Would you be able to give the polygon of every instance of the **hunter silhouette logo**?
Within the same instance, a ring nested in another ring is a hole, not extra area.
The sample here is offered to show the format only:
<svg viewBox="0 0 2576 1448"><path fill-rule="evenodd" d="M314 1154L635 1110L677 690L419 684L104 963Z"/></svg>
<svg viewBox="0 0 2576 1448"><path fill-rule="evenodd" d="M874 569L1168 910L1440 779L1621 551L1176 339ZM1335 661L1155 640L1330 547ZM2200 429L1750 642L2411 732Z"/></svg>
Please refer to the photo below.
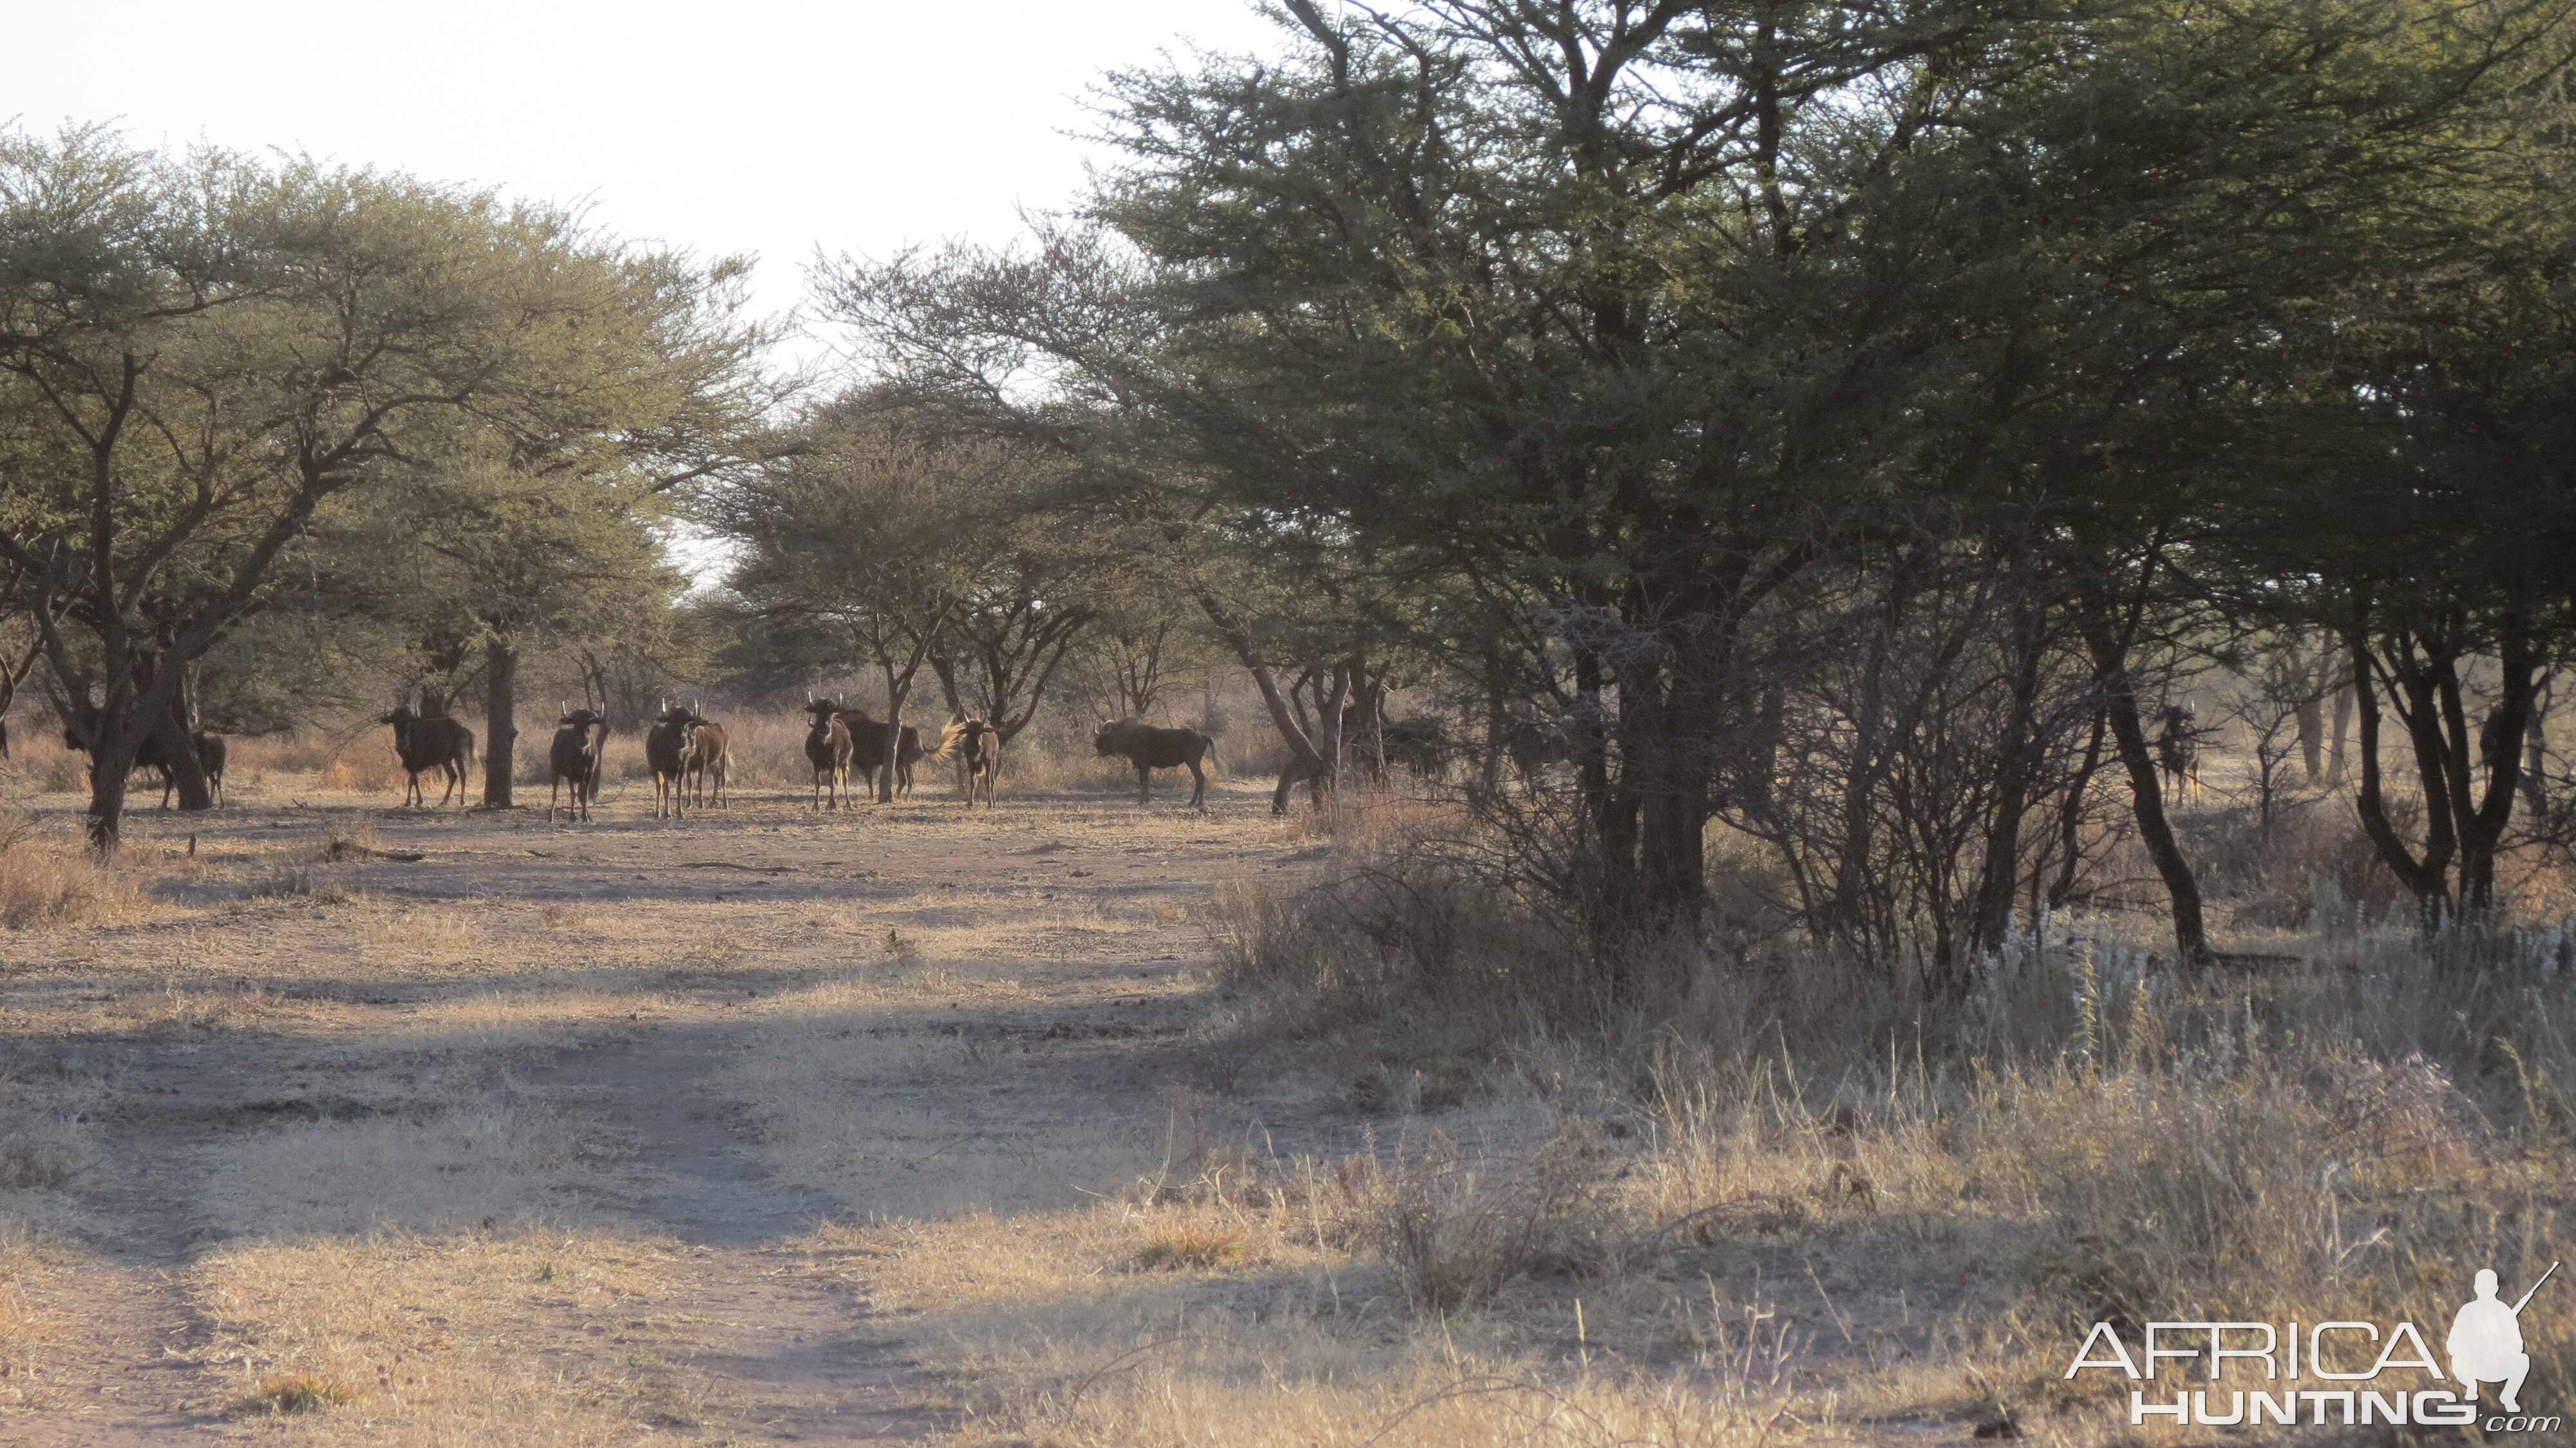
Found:
<svg viewBox="0 0 2576 1448"><path fill-rule="evenodd" d="M2265 1424L2479 1426L2489 1433L2558 1432L2563 1418L2525 1414L2519 1396L2532 1367L2522 1331L2522 1313L2561 1266L2555 1263L2510 1304L2499 1298L2499 1274L2488 1268L2475 1273L2473 1298L2457 1310L2445 1342L2448 1374L2417 1324L2337 1320L2311 1324L2209 1321L2148 1323L2136 1356L2110 1323L2096 1322L2063 1376L2070 1379L2086 1369L2113 1370L2136 1382L2199 1377L2208 1387L2174 1391L2169 1398L2134 1388L2129 1392L2132 1427L2160 1417L2181 1425L2261 1427ZM2480 1385L2499 1384L2498 1413L2481 1416ZM2243 1386L2219 1388L2223 1373Z"/></svg>
<svg viewBox="0 0 2576 1448"><path fill-rule="evenodd" d="M2464 1397L2474 1404L2481 1382L2498 1382L2504 1385L2498 1402L2509 1413L2520 1413L2518 1394L2529 1372L2530 1360L2522 1345L2519 1314L2559 1267L2556 1263L2510 1308L2497 1299L2498 1277L2492 1269L2482 1269L2475 1277L2475 1299L2459 1308L2445 1344Z"/></svg>

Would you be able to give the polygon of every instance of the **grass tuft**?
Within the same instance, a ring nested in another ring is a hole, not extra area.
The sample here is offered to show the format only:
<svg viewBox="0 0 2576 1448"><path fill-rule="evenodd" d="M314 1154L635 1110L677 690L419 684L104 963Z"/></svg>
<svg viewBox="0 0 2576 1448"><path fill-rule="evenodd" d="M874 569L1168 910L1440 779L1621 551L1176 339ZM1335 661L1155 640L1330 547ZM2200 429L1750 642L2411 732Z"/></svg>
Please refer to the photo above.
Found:
<svg viewBox="0 0 2576 1448"><path fill-rule="evenodd" d="M272 1416L313 1411L354 1401L358 1393L338 1380L315 1374L284 1374L265 1378L254 1391L235 1399L227 1405L226 1412L233 1417Z"/></svg>
<svg viewBox="0 0 2576 1448"><path fill-rule="evenodd" d="M1241 1232L1194 1226L1153 1231L1135 1257L1137 1267L1146 1271L1211 1270L1243 1259L1245 1238Z"/></svg>

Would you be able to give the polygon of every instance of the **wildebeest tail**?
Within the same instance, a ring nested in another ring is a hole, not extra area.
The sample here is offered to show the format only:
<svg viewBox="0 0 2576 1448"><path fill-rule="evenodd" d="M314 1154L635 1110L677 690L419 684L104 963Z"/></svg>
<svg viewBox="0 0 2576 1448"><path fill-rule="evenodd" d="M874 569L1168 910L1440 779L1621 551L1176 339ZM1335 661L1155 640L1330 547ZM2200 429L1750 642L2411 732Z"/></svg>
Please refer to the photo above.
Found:
<svg viewBox="0 0 2576 1448"><path fill-rule="evenodd" d="M937 748L925 753L924 758L932 762L947 762L955 757L957 743L965 736L967 721L961 719L952 722L942 730Z"/></svg>
<svg viewBox="0 0 2576 1448"><path fill-rule="evenodd" d="M1205 741L1203 756L1204 767L1211 776L1223 777L1216 738L1203 733L1199 736Z"/></svg>

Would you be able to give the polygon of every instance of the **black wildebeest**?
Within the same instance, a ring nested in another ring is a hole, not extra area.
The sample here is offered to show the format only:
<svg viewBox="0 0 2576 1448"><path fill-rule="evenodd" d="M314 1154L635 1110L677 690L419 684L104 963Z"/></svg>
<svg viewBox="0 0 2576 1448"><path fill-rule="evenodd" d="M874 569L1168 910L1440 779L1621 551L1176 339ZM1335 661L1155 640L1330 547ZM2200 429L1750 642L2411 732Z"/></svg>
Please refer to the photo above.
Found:
<svg viewBox="0 0 2576 1448"><path fill-rule="evenodd" d="M851 731L843 721L839 707L834 701L818 698L809 701L805 711L811 716L812 722L804 743L805 754L812 766L814 779L814 808L823 809L826 790L831 796L831 808L837 809L839 798L845 787L852 757L853 741Z"/></svg>
<svg viewBox="0 0 2576 1448"><path fill-rule="evenodd" d="M2150 740L2172 799L2185 802L2200 790L2199 758L2202 740L2214 731L2196 727L2196 710L2188 703L2170 703L2160 712L2160 732Z"/></svg>
<svg viewBox="0 0 2576 1448"><path fill-rule="evenodd" d="M14 670L0 668L0 761L10 757L10 742L5 716L14 699L17 688L27 673L31 672L38 657L37 648L31 648L23 664Z"/></svg>
<svg viewBox="0 0 2576 1448"><path fill-rule="evenodd" d="M951 724L944 732L941 747L933 757L957 760L961 790L971 810L979 789L988 806L995 805L994 792L1001 760L1001 737L998 728L980 718L971 717Z"/></svg>
<svg viewBox="0 0 2576 1448"><path fill-rule="evenodd" d="M873 792L877 771L884 766L887 724L874 719L864 708L851 707L839 709L839 716L853 739L853 765L861 771L863 783ZM914 783L913 765L928 754L921 742L917 728L907 725L902 727L897 750L895 792L898 796L909 795Z"/></svg>
<svg viewBox="0 0 2576 1448"><path fill-rule="evenodd" d="M715 807L724 807L729 797L729 736L723 727L699 714L694 703L688 715L689 734L683 765L694 792L694 802Z"/></svg>
<svg viewBox="0 0 2576 1448"><path fill-rule="evenodd" d="M666 700L645 737L645 751L654 782L657 818L685 817L683 779L693 733L689 710Z"/></svg>
<svg viewBox="0 0 2576 1448"><path fill-rule="evenodd" d="M444 715L422 716L403 704L378 720L393 727L395 748L401 764L409 776L403 805L427 807L421 774L434 769L440 772L444 785L441 808L454 796L461 806L469 802L464 778L474 758L475 737L465 725Z"/></svg>
<svg viewBox="0 0 2576 1448"><path fill-rule="evenodd" d="M1137 771L1141 804L1150 798L1150 771L1157 768L1188 767L1195 781L1191 807L1203 808L1206 780L1201 761L1214 766L1213 741L1208 735L1186 728L1160 728L1132 720L1105 721L1094 742L1098 756L1124 756Z"/></svg>
<svg viewBox="0 0 2576 1448"><path fill-rule="evenodd" d="M597 713L587 708L577 711L560 708L560 723L549 749L551 776L548 821L555 818L557 792L568 782L571 787L571 809L581 821L591 820L590 805L596 796L607 729L606 721Z"/></svg>
<svg viewBox="0 0 2576 1448"><path fill-rule="evenodd" d="M224 802L223 784L228 752L227 740L221 735L201 731L192 736L201 767L207 781L211 799L219 808ZM165 805L176 780L165 770Z"/></svg>
<svg viewBox="0 0 2576 1448"><path fill-rule="evenodd" d="M221 778L228 747L221 736L198 730L188 736L208 784L210 796L216 804L221 802ZM57 700L57 708L66 723L62 735L66 747L93 756L92 743L101 711L94 705L65 710ZM136 770L151 769L159 773L164 787L160 808L167 810L176 784L176 774L165 757L160 734L148 735L138 748L131 767Z"/></svg>

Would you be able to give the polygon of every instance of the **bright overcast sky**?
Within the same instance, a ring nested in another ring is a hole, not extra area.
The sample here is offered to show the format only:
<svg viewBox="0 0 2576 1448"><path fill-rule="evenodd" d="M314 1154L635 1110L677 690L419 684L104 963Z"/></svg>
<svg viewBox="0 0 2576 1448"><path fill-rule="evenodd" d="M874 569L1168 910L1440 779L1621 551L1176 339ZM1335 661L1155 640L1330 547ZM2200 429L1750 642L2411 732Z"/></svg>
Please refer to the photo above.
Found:
<svg viewBox="0 0 2576 1448"><path fill-rule="evenodd" d="M0 118L47 130L65 119L118 122L135 144L289 150L566 201L588 199L595 224L705 253L757 252L760 300L773 311L795 303L815 247L881 257L907 244L958 236L999 243L1014 234L1016 209L1057 207L1076 193L1094 148L1064 133L1091 129L1079 97L1106 68L1147 64L1161 51L1271 49L1276 32L1242 0L997 0L949 4L753 0L681 6L662 0L468 0L406 6L295 0L141 0L112 12L63 3L11 7L6 26L14 62L0 62Z"/></svg>

